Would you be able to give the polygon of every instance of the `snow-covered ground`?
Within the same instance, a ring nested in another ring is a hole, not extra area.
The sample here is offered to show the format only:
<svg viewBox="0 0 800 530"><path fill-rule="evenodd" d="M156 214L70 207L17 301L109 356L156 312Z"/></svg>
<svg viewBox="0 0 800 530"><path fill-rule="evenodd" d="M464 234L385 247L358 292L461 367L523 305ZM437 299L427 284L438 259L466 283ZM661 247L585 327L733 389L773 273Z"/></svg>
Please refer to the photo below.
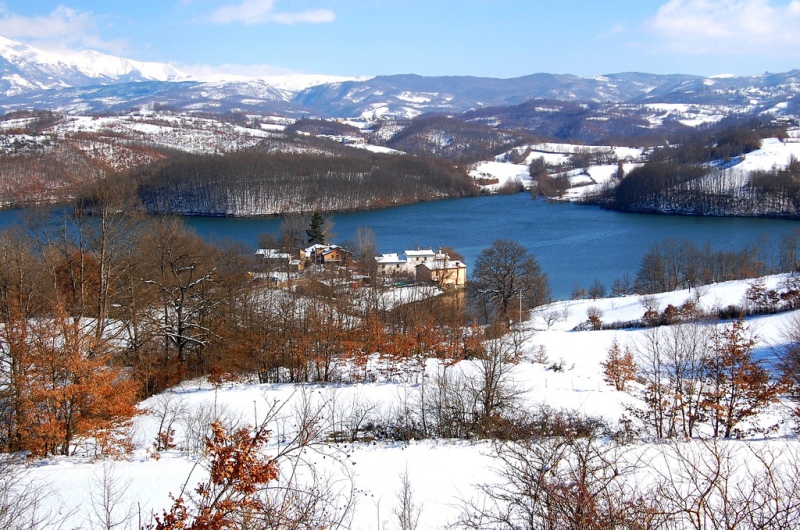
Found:
<svg viewBox="0 0 800 530"><path fill-rule="evenodd" d="M620 146L590 146L574 144L560 143L542 143L529 146L534 152L569 155L570 154L588 152L586 153L600 154L612 152L617 159L624 160L637 160L641 159L644 150L640 148L636 148Z"/></svg>
<svg viewBox="0 0 800 530"><path fill-rule="evenodd" d="M742 161L730 169L748 172L759 170L769 170L775 167L783 167L787 166L791 158L800 159L800 143L794 142L784 142L776 138L763 139L760 149L748 153L742 157Z"/></svg>
<svg viewBox="0 0 800 530"><path fill-rule="evenodd" d="M163 115L101 117L73 116L53 128L56 134L92 133L99 134L109 133L125 135L139 141L173 148L192 153L215 153L228 152L247 147L251 147L266 138L275 137L275 132L270 129L279 127L248 128L215 120L182 115Z"/></svg>
<svg viewBox="0 0 800 530"><path fill-rule="evenodd" d="M402 473L407 472L413 486L414 499L422 508L418 529L441 528L456 519L464 499L475 498L479 485L494 481L498 467L492 443L484 441L414 440L407 442L336 443L307 454L308 461L335 479L332 488L354 489L356 502L351 529L379 529L392 520ZM512 377L526 407L544 404L606 418L615 423L624 413L626 404L637 401L631 394L616 391L602 380L600 365L613 341L623 344L637 344L645 330L603 331L573 331L584 320L590 307L601 309L603 322L626 321L641 317L645 310L638 296L605 299L561 301L539 309L522 328L527 330L522 362L513 367ZM378 374L372 383L313 385L230 383L215 388L203 381L188 382L168 393L143 402L143 409L156 410L168 395L194 418L220 416L239 424L256 424L275 403L284 406L272 427L273 438L267 450L274 452L293 431L296 410L302 403L320 408L325 416L341 422L356 408L372 410L375 414L401 410L404 404L414 400L425 380L418 365L392 380ZM192 469L198 457L181 450L162 451L158 459L152 457L152 444L158 428L153 413L138 417L132 434L136 448L131 456L110 463L77 457L33 461L28 470L31 478L41 481L43 489L53 491L45 506L69 515L65 528L91 528L102 476L114 477L121 486L116 509L119 516L130 507L145 515L169 506L169 493L177 494L191 472L190 484L203 478L202 469ZM741 303L751 281L738 281L704 287L698 290L669 292L654 297L661 308L693 300L700 308L711 309ZM757 351L764 358L784 342L783 333L797 312L749 319L746 324L758 335ZM757 442L766 449L797 441L788 433L790 422L781 431ZM177 442L184 446L187 421L177 421ZM449 368L468 373L476 367L467 360ZM773 276L766 279L767 288L779 285L785 276ZM640 451L658 451L657 446L640 443L635 447ZM426 368L429 376L438 366L430 360ZM554 371L553 363L563 367Z"/></svg>
<svg viewBox="0 0 800 530"><path fill-rule="evenodd" d="M609 146L586 146L570 144L544 143L527 146L518 147L510 152L497 156L494 161L481 162L473 165L469 174L475 179L496 179L499 183L481 186L490 191L495 191L508 182L516 180L522 182L527 189L532 184L528 174L528 167L534 159L541 158L551 168L569 164L571 155L579 153L588 153L609 156L623 161L623 170L626 174L642 163L644 153L644 149ZM761 148L747 154L723 171L729 173L727 180L731 185L738 186L748 182L748 174L754 171L785 167L792 158L800 159L800 129L791 129L787 140L783 141L776 138L763 139ZM572 170L567 172L572 187L563 195L562 200L578 200L589 194L594 194L617 174L618 164L602 164ZM527 153L527 157L521 164L511 164L508 160ZM666 106L670 109L675 106Z"/></svg>
<svg viewBox="0 0 800 530"><path fill-rule="evenodd" d="M481 183L481 188L493 193L510 182L520 182L527 190L533 184L529 172L530 163L539 158L551 169L570 164L572 155L579 153L587 153L624 161L623 170L627 172L636 167L637 163L641 163L644 150L640 148L634 148L614 146L588 146L572 144L550 143L543 143L517 147L508 152L497 156L494 160L481 162L472 165L468 174L475 180L497 180L496 183L489 184ZM565 199L572 200L579 198L585 194L594 192L616 174L619 167L615 164L589 166L585 170L579 169L568 172L572 186ZM508 161L518 159L525 154L521 163L517 164Z"/></svg>
<svg viewBox="0 0 800 530"><path fill-rule="evenodd" d="M481 179L498 180L496 183L482 185L483 188L492 191L496 191L509 183L518 182L522 184L525 188L529 188L531 184L531 178L529 172L529 166L524 164L513 164L494 161L487 161L478 163L472 166L469 172L470 177L474 179Z"/></svg>
<svg viewBox="0 0 800 530"><path fill-rule="evenodd" d="M351 147L367 150L371 152L383 154L393 154L400 155L405 154L405 152L382 146L378 146L373 144L346 144Z"/></svg>
<svg viewBox="0 0 800 530"><path fill-rule="evenodd" d="M566 173L569 176L572 187L567 191L563 198L565 200L577 200L582 198L588 194L590 195L598 192L602 186L606 184L616 176L619 168L617 164L589 166L585 171L580 169ZM640 164L632 163L623 163L623 170L626 174Z"/></svg>
<svg viewBox="0 0 800 530"><path fill-rule="evenodd" d="M655 126L661 125L666 119L675 120L689 127L695 127L706 124L712 124L720 121L731 114L733 108L726 106L686 104L658 103L651 103L646 105L647 108L657 113L648 118L651 124ZM742 112L749 110L749 107L737 107L735 110Z"/></svg>

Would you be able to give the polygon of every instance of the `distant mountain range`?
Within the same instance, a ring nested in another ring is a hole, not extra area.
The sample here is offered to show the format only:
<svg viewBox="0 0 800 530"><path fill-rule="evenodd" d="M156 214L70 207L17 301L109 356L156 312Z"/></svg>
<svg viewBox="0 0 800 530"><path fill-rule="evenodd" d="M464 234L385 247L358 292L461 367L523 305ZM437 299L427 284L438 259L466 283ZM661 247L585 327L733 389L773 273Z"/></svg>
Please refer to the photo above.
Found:
<svg viewBox="0 0 800 530"><path fill-rule="evenodd" d="M68 54L59 54L47 52L0 36L0 92L7 97L45 90L146 81L181 81L190 77L167 64L135 61L91 51L72 52Z"/></svg>
<svg viewBox="0 0 800 530"><path fill-rule="evenodd" d="M60 55L43 51L0 37L0 110L47 109L70 113L125 112L159 105L181 111L271 113L296 116L380 118L385 117L411 118L426 113L456 114L494 107L514 106L532 100L621 105L666 104L714 105L726 108L723 112L748 112L800 116L800 71L744 77L724 76L659 75L640 73L623 73L593 77L547 74L537 74L509 79L470 77L426 77L414 75L397 75L366 78L330 78L323 76L288 79L272 78L201 81L166 64L140 62L89 51Z"/></svg>

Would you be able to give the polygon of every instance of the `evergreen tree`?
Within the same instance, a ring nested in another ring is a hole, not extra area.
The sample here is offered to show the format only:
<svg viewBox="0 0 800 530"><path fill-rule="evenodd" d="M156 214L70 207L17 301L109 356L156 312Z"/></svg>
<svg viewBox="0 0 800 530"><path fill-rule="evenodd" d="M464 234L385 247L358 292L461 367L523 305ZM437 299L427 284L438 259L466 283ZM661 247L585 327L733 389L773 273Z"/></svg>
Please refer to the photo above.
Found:
<svg viewBox="0 0 800 530"><path fill-rule="evenodd" d="M324 245L326 243L325 230L325 226L324 228L325 221L322 215L317 210L312 216L310 222L310 227L306 231L309 245L320 244Z"/></svg>

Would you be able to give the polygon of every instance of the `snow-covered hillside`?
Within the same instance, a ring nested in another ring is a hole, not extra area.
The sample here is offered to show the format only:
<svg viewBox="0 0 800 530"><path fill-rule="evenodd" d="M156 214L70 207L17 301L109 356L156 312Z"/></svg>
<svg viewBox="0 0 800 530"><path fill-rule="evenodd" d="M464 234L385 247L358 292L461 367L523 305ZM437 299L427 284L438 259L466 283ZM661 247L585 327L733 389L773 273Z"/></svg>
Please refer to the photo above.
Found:
<svg viewBox="0 0 800 530"><path fill-rule="evenodd" d="M100 138L118 135L128 140L193 153L203 154L230 152L255 146L262 140L275 137L276 133L260 128L245 127L207 118L164 115L111 117L95 118L83 116L69 117L51 130L59 136L86 133L95 134Z"/></svg>
<svg viewBox="0 0 800 530"><path fill-rule="evenodd" d="M728 171L738 170L744 172L763 170L770 170L774 168L785 168L789 163L791 158L800 159L800 142L797 138L791 137L784 141L774 138L769 138L763 140L760 148L741 157L737 164L733 165ZM791 132L796 135L800 130L795 130Z"/></svg>
<svg viewBox="0 0 800 530"><path fill-rule="evenodd" d="M598 193L604 185L611 183L621 167L625 175L646 160L645 149L616 146L591 146L557 143L543 143L518 147L509 152L497 156L494 160L473 164L470 170L470 176L478 181L481 186L492 193L508 182L518 181L528 188L533 184L527 172L530 165L536 159L543 161L551 175L563 175L569 178L570 187L560 199L565 200L579 200ZM766 171L776 168L786 168L792 159L800 159L800 128L788 129L788 137L784 139L770 138L762 140L760 148L735 159L719 170L723 178L733 188L738 189L749 183L749 174L754 171ZM581 155L614 161L618 163L589 163L576 168L572 157ZM513 162L524 155L524 159L517 163Z"/></svg>
<svg viewBox="0 0 800 530"><path fill-rule="evenodd" d="M592 164L582 167L565 171L564 168L571 168L573 155L582 154L617 161L623 161L623 171L628 172L643 161L644 149L615 146L589 146L560 143L544 143L517 147L509 152L496 156L494 160L481 162L471 165L469 174L484 189L490 192L495 192L510 183L518 183L528 190L533 184L530 174L530 164L536 160L541 160L548 168L550 174L564 174L569 177L571 186L564 198L570 200L579 198L585 194L595 192L615 176L619 168L618 163L602 164ZM524 157L518 164L513 161Z"/></svg>
<svg viewBox="0 0 800 530"><path fill-rule="evenodd" d="M487 161L474 164L469 171L469 175L478 182L481 187L491 192L495 192L504 186L511 184L517 183L529 189L531 185L531 178L529 174L529 166L524 164L515 164L496 161Z"/></svg>
<svg viewBox="0 0 800 530"><path fill-rule="evenodd" d="M141 517L168 507L170 493L178 494L186 481L190 486L206 477L204 469L197 467L198 423L218 416L231 425L257 424L276 405L282 410L271 424L272 438L266 452L273 455L294 435L300 410L319 412L317 425L329 432L344 429L359 414L362 422L392 417L417 400L421 388L432 381L441 366L429 360L424 376L421 367L390 375L373 365L375 381L324 385L259 384L244 381L214 386L198 379L141 403L144 414L137 419L133 430L134 452L118 461L100 461L78 456L32 461L25 471L49 494L43 507L65 515L67 528L95 528L102 489L113 479L116 489L111 511L120 528L133 528ZM353 443L342 441L307 450L303 459L308 466L328 478L327 493L353 494L353 512L345 527L355 530L394 527L402 474L407 473L413 489L413 497L421 509L418 529L444 528L461 514L467 500L480 498L480 485L496 481L501 468L492 442L460 440L413 440L398 442L374 440ZM601 364L613 342L634 347L643 344L648 330L602 331L573 331L585 319L590 308L600 309L604 323L639 318L645 310L642 299L630 296L621 298L563 301L541 308L519 329L525 329L521 359L509 373L521 399L521 407L534 408L544 405L604 418L614 424L626 413L626 406L641 404L638 389L620 393L603 380ZM777 406L760 415L755 423L783 425L776 431L754 438L747 447L738 441L721 442L733 454L750 454L737 465L745 465L755 456L797 449L789 407ZM693 301L699 308L712 309L741 303L751 282L739 281L705 287L697 291L680 291L653 296L645 303L662 307ZM794 312L750 319L745 323L757 339L756 356L768 360L786 343L785 331L795 324L800 313ZM156 459L152 445L158 431L158 413L167 407L174 411L177 449L161 451ZM673 446L636 441L629 450L651 462L663 461ZM461 361L448 370L470 374L476 369L475 361ZM781 283L786 276L773 276L766 279L768 289Z"/></svg>
<svg viewBox="0 0 800 530"><path fill-rule="evenodd" d="M663 124L665 120L674 120L691 127L696 127L700 125L717 123L730 114L731 110L729 106L687 104L680 103L653 103L645 106L654 112L647 118L653 126L657 126ZM741 108L737 108L737 112L746 112L753 109Z"/></svg>

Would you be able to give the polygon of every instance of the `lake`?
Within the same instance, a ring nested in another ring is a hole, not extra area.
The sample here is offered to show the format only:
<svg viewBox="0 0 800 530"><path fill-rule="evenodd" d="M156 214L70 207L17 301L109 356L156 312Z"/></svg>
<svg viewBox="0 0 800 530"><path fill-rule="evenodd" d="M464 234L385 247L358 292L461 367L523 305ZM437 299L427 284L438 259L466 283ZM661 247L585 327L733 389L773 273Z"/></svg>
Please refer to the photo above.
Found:
<svg viewBox="0 0 800 530"><path fill-rule="evenodd" d="M624 213L604 210L597 207L532 200L528 194L478 197L431 202L364 212L332 214L334 242L354 240L357 227L369 227L376 233L380 253L401 252L406 249L449 246L464 255L468 266L472 267L479 252L498 238L514 240L526 246L537 258L548 274L554 298L569 298L575 284L587 288L597 279L609 289L615 279L628 273L635 277L642 257L653 243L667 238L688 239L700 247L709 242L714 250L739 250L765 235L777 241L781 235L800 228L799 221L770 219L694 217ZM225 239L242 241L255 248L258 234L277 233L281 222L280 218L186 218L186 224L206 239L218 242ZM0 211L0 227L20 217L20 210Z"/></svg>
<svg viewBox="0 0 800 530"><path fill-rule="evenodd" d="M720 218L635 214L608 211L598 207L533 200L526 194L447 200L365 212L332 214L335 241L354 240L357 227L370 227L376 234L380 253L399 252L406 249L449 246L464 255L467 263L471 267L480 251L499 238L514 240L526 246L537 258L549 277L554 297L568 299L576 283L587 289L596 278L609 288L615 279L628 273L635 277L642 257L653 243L668 237L689 239L700 246L709 241L715 250L744 248L763 235L776 238L800 227L800 222L774 219ZM227 238L243 240L254 247L258 233L277 233L281 220L276 218L261 219L192 218L186 222L203 236L213 240Z"/></svg>

